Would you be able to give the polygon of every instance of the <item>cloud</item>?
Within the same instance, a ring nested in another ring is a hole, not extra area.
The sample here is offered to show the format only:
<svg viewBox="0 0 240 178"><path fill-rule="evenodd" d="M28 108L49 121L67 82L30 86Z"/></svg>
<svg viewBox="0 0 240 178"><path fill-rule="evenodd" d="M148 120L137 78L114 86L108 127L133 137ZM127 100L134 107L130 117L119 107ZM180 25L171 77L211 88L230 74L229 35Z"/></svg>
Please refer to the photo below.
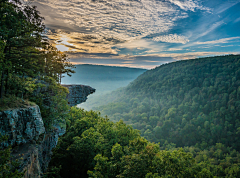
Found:
<svg viewBox="0 0 240 178"><path fill-rule="evenodd" d="M175 43L180 43L184 44L190 41L186 38L186 37L175 34L169 34L171 35L166 35L155 37L154 36L153 40L159 42L160 40L160 42Z"/></svg>
<svg viewBox="0 0 240 178"><path fill-rule="evenodd" d="M67 24L76 26L82 28L91 32L97 33L102 36L124 40L131 40L137 38L139 39L153 33L159 33L168 31L174 24L174 22L180 18L186 17L185 13L181 13L180 11L176 10L170 6L170 4L164 2L152 0L153 1L147 0L137 1L121 0L123 1L115 0L110 1L104 0L94 0L96 1L89 0L83 1L71 0L73 1L60 0L56 1L52 0L38 0L37 3L47 6L53 9L56 14L60 15L61 19L56 19L57 21L61 21Z"/></svg>
<svg viewBox="0 0 240 178"><path fill-rule="evenodd" d="M186 0L182 1L178 0L169 0L169 1L183 10L188 11L193 11L193 12L197 9L201 10L205 10L209 12L211 11L211 9L203 6L201 5L200 5L199 1L195 0L196 1L192 0Z"/></svg>
<svg viewBox="0 0 240 178"><path fill-rule="evenodd" d="M104 64L133 67L139 66L147 68L171 61L182 59L189 59L201 56L220 55L232 53L230 52L217 52L213 51L209 52L210 49L197 48L203 46L211 46L210 44L226 43L232 40L236 40L239 37L231 37L229 33L225 34L224 39L223 36L225 31L221 31L221 35L222 39L218 39L219 35L218 30L224 28L227 22L225 18L217 17L215 9L216 9L221 6L220 11L224 5L219 2L216 8L212 9L204 6L201 0L83 0L35 0L34 4L45 18L45 23L49 31L47 34L49 39L62 51L67 51L70 58L73 63L85 63ZM238 17L231 22L238 22ZM206 3L205 4L211 5L215 3ZM189 52L195 50L201 52ZM213 41L206 41L212 39Z"/></svg>
<svg viewBox="0 0 240 178"><path fill-rule="evenodd" d="M58 44L67 46L70 50L73 48L79 52L96 53L100 52L105 53L112 53L116 54L119 51L110 48L123 43L128 49L133 49L135 44L146 37L151 36L156 36L160 34L165 34L175 26L178 20L189 17L187 13L178 8L173 4L177 4L185 9L187 8L191 10L196 9L207 10L197 2L190 0L182 2L173 0L169 1L149 0L84 0L86 1L73 0L69 1L65 0L35 0L35 3L42 14L46 14L45 19L46 26L53 31L55 30L58 34L49 34L49 37L52 41L61 40L63 35L67 37L67 42L73 44L72 48L67 45L69 44ZM186 43L188 40L180 36L173 35L168 38L169 43ZM146 42L144 46L142 44L141 48L148 48L148 44ZM159 40L156 37L155 41Z"/></svg>
<svg viewBox="0 0 240 178"><path fill-rule="evenodd" d="M88 54L88 53L72 56L71 57L70 61L74 64L97 64L104 65L121 66L134 67L150 69L165 63L173 62L177 60L181 60L194 59L200 57L214 56L218 55L239 54L236 52L208 52L200 51L202 52L198 52L176 53L166 53L156 54L134 55L118 55L104 54L106 55L100 54Z"/></svg>
<svg viewBox="0 0 240 178"><path fill-rule="evenodd" d="M240 2L239 0L234 0L236 1L231 1L233 2L229 1L224 3L221 3L223 4L214 11L218 14L219 14L226 11L227 10Z"/></svg>
<svg viewBox="0 0 240 178"><path fill-rule="evenodd" d="M137 40L127 41L125 43L121 43L114 46L118 47L120 49L125 48L133 50L135 49L142 50L147 50L146 53L147 51L150 52L148 51L155 52L159 52L164 49L163 48L161 45L155 43L151 40L145 39L141 39Z"/></svg>
<svg viewBox="0 0 240 178"><path fill-rule="evenodd" d="M205 30L205 32L201 33L198 35L197 34L195 38L199 38L204 36L208 34L219 27L224 24L224 21L222 20L215 23L211 24L210 25L207 29L204 27L205 29L201 29L201 31L204 31Z"/></svg>
<svg viewBox="0 0 240 178"><path fill-rule="evenodd" d="M184 50L182 48L169 48L165 51L177 51Z"/></svg>
<svg viewBox="0 0 240 178"><path fill-rule="evenodd" d="M159 52L154 50L150 49L152 50L145 51L145 53L154 53Z"/></svg>
<svg viewBox="0 0 240 178"><path fill-rule="evenodd" d="M136 68L141 68L150 69L165 63L176 61L176 60L170 57L166 57L150 56L134 56L127 55L111 56L107 58L93 58L88 56L91 54L85 54L85 57L82 57L78 58L78 57L70 59L73 64L98 64L102 65L119 66L129 67Z"/></svg>
<svg viewBox="0 0 240 178"><path fill-rule="evenodd" d="M69 33L59 30L53 31L55 32L49 31L48 34L48 38L57 46L61 46L63 45L70 49L69 50L69 51L73 50L84 53L105 53L118 54L117 49L112 49L112 46L118 43L122 43L125 41L116 40L118 39L104 37L97 34L89 34L74 32L67 32ZM63 47L60 48L63 49Z"/></svg>
<svg viewBox="0 0 240 178"><path fill-rule="evenodd" d="M236 23L240 21L240 17L238 18L233 22Z"/></svg>
<svg viewBox="0 0 240 178"><path fill-rule="evenodd" d="M223 43L227 43L232 40L237 39L239 39L240 37L232 37L228 38L224 38L216 40L211 41L199 42L195 42L195 44L216 44Z"/></svg>

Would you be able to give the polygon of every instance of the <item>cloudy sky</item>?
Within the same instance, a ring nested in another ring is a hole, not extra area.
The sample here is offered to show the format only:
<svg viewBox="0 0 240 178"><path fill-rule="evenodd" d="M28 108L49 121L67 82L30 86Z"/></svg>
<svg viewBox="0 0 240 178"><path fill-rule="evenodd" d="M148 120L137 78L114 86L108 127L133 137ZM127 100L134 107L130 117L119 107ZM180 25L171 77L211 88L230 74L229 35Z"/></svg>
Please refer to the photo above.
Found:
<svg viewBox="0 0 240 178"><path fill-rule="evenodd" d="M41 14L45 19L48 37L56 46L59 50L67 52L72 63L79 64L95 64L121 66L147 68L152 68L163 63L179 60L189 59L198 57L240 53L240 0L38 0L34 2Z"/></svg>

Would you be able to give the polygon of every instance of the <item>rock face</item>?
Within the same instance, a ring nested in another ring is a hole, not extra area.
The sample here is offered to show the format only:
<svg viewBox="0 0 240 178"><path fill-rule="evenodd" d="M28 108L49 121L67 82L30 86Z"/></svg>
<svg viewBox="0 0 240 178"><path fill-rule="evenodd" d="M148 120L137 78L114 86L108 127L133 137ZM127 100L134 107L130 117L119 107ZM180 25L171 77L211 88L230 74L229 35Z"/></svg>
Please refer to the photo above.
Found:
<svg viewBox="0 0 240 178"><path fill-rule="evenodd" d="M2 144L6 147L10 145L13 146L32 142L39 139L39 136L44 133L45 133L45 129L41 115L40 110L38 106L34 106L32 107L20 109L7 110L3 112L0 112L0 133L3 135L8 135L8 141Z"/></svg>
<svg viewBox="0 0 240 178"><path fill-rule="evenodd" d="M32 178L41 177L42 173L45 172L51 159L52 149L56 147L58 141L58 137L64 133L64 129L61 129L57 124L53 130L46 132L41 115L39 107L37 105L32 107L7 110L0 113L0 133L3 135L8 135L8 139L5 143L1 143L1 147L6 147L10 145L13 147L13 157L20 160L20 166L19 171L26 171L24 178Z"/></svg>
<svg viewBox="0 0 240 178"><path fill-rule="evenodd" d="M20 160L20 164L19 171L25 171L24 178L38 178L42 177L44 172L46 172L49 163L51 159L52 149L56 147L58 140L59 136L62 136L65 132L64 123L55 123L52 130L46 131L44 125L39 107L37 105L26 108L21 108L3 111L4 112L0 112L0 133L3 135L8 135L8 140L3 143L0 143L0 147L12 146L13 150L12 154L14 159ZM62 85L69 89L69 93L67 97L70 106L76 105L86 101L88 95L93 93L96 90L88 86L80 85Z"/></svg>
<svg viewBox="0 0 240 178"><path fill-rule="evenodd" d="M93 88L89 86L81 85L61 85L68 88L69 90L69 94L67 96L68 101L70 106L74 106L81 103L86 101L87 100L87 96L95 92L96 89Z"/></svg>

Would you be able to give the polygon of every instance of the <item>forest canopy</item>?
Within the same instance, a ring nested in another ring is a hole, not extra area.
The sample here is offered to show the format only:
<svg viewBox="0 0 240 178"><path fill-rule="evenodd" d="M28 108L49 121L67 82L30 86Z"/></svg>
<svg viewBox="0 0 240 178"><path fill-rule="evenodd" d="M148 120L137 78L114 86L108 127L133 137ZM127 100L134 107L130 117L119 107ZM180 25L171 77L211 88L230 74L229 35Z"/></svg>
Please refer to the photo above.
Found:
<svg viewBox="0 0 240 178"><path fill-rule="evenodd" d="M228 147L232 147L239 151L240 147L239 136L240 132L240 55L229 55L227 56L220 56L181 61L165 64L146 72L140 76L127 87L124 89L111 94L111 96L103 96L106 102L115 101L104 106L100 106L96 109L102 112L103 115L108 115L111 121L117 121L121 119L126 123L141 131L142 136L151 141L163 143L174 143L177 147L194 146L205 148L215 145L217 143L221 143Z"/></svg>
<svg viewBox="0 0 240 178"><path fill-rule="evenodd" d="M240 164L240 154L235 150L225 146L220 143L213 146L208 150L194 147L175 148L171 148L171 145L163 149L161 145L151 142L140 136L139 131L126 124L121 120L115 123L111 122L107 117L101 117L99 112L93 111L85 111L76 107L72 107L68 115L67 122L67 127L66 134L60 137L58 145L54 150L53 155L46 177L53 177L58 178L70 177L75 178L79 177L106 178L120 177L125 178L161 178L170 177L188 178L235 177L240 177L240 171L239 166Z"/></svg>

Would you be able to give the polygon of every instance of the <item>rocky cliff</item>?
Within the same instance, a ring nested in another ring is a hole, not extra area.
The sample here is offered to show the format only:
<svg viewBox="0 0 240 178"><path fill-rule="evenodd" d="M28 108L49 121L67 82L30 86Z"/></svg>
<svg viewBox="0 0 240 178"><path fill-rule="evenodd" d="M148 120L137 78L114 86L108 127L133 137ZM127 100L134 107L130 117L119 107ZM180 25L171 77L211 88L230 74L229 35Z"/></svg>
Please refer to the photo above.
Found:
<svg viewBox="0 0 240 178"><path fill-rule="evenodd" d="M39 107L37 105L26 108L13 109L0 112L0 133L3 135L8 135L8 140L1 144L2 147L6 147L10 145L13 147L13 154L14 158L19 159L21 162L19 170L22 171L26 170L25 177L40 177L41 175L46 169L50 160L51 152L52 148L56 147L58 136L57 132L46 133L43 121L41 115Z"/></svg>
<svg viewBox="0 0 240 178"><path fill-rule="evenodd" d="M8 135L8 140L0 144L1 147L6 147L10 145L13 147L13 157L20 160L20 164L19 171L26 171L24 178L37 178L41 177L46 170L51 159L52 149L56 147L58 141L58 137L65 133L65 127L61 126L57 123L54 125L52 130L46 131L41 115L39 107L37 105L26 108L18 108L4 111L0 113L0 133L3 135ZM94 92L96 90L88 86L80 85L64 85L69 89L69 93L67 98L71 107L80 103L86 101L88 95Z"/></svg>
<svg viewBox="0 0 240 178"><path fill-rule="evenodd" d="M69 105L72 106L74 106L81 103L86 101L87 100L87 96L95 92L95 89L89 86L81 85L61 85L68 88L69 89L69 93L67 97Z"/></svg>

